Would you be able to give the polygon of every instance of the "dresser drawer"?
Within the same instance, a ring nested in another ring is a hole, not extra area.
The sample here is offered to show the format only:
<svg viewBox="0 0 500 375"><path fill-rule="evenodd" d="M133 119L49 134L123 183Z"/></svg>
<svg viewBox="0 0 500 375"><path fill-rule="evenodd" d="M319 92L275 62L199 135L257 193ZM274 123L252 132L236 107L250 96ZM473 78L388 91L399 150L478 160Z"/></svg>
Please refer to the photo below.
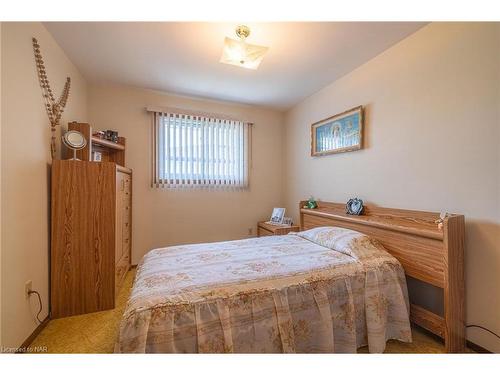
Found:
<svg viewBox="0 0 500 375"><path fill-rule="evenodd" d="M129 217L131 213L131 202L128 200L124 200L123 205L123 213L125 217Z"/></svg>
<svg viewBox="0 0 500 375"><path fill-rule="evenodd" d="M126 254L128 249L130 248L130 234L125 232L124 231L123 246L123 254Z"/></svg>
<svg viewBox="0 0 500 375"><path fill-rule="evenodd" d="M125 176L124 179L124 189L125 193L129 193L130 195L131 189L131 178L129 176Z"/></svg>
<svg viewBox="0 0 500 375"><path fill-rule="evenodd" d="M124 243L123 248L123 255L129 257L130 257L131 251L131 245L129 240L127 243ZM130 266L130 262L129 260L129 264Z"/></svg>
<svg viewBox="0 0 500 375"><path fill-rule="evenodd" d="M259 237L263 236L280 235L285 235L291 232L299 232L301 227L294 225L272 225L265 222L259 222L257 226L257 233Z"/></svg>
<svg viewBox="0 0 500 375"><path fill-rule="evenodd" d="M131 214L131 202L126 200L124 200L123 205L122 214L124 223L126 223L130 222Z"/></svg>
<svg viewBox="0 0 500 375"><path fill-rule="evenodd" d="M124 233L126 232L130 233L131 225L130 223L131 221L129 216L125 216L124 219L123 225L123 229Z"/></svg>
<svg viewBox="0 0 500 375"><path fill-rule="evenodd" d="M122 256L122 257L116 265L115 270L115 292L117 293L122 285L126 275L129 269L130 263L130 259L128 251Z"/></svg>
<svg viewBox="0 0 500 375"><path fill-rule="evenodd" d="M259 227L258 228L258 237L269 236L273 236L274 234L274 233L263 228Z"/></svg>

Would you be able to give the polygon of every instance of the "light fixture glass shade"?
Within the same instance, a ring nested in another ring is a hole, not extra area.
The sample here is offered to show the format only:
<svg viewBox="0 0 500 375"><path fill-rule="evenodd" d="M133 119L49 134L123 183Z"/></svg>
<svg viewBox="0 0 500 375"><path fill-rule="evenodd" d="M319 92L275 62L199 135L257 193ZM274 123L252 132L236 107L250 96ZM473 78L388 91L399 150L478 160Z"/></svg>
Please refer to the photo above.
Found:
<svg viewBox="0 0 500 375"><path fill-rule="evenodd" d="M226 37L225 38L222 55L220 61L222 63L234 65L250 69L257 69L269 47L267 47L249 44L242 40L236 40Z"/></svg>

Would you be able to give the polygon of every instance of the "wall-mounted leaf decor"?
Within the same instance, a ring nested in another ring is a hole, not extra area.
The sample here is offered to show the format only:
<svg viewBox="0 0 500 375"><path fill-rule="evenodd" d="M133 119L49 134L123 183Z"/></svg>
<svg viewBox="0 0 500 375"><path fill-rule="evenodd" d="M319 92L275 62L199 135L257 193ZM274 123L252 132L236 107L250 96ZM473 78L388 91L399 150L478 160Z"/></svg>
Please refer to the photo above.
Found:
<svg viewBox="0 0 500 375"><path fill-rule="evenodd" d="M46 110L49 118L51 129L51 156L53 160L56 155L56 148L55 135L56 127L60 124L60 120L68 99L70 90L71 81L70 77L67 77L62 93L56 101L48 79L42 56L40 50L40 46L36 38L32 38L34 52L36 64L40 85L42 89L42 93L45 103Z"/></svg>

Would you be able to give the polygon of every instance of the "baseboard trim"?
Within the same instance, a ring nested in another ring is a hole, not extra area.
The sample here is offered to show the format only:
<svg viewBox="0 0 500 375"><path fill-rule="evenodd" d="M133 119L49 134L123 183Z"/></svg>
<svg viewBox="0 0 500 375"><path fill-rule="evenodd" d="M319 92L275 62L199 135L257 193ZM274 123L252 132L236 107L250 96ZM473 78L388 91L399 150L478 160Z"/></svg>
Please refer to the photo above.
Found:
<svg viewBox="0 0 500 375"><path fill-rule="evenodd" d="M50 320L49 316L47 316L35 329L16 351L16 353L26 353L30 352L28 349L31 344L44 328L46 327ZM43 350L38 351L43 353Z"/></svg>
<svg viewBox="0 0 500 375"><path fill-rule="evenodd" d="M470 349L478 353L485 354L491 354L492 352L479 345L468 340L466 340L466 346Z"/></svg>
<svg viewBox="0 0 500 375"><path fill-rule="evenodd" d="M466 347L478 353L483 354L491 354L492 352L477 344L468 340L466 340ZM427 333L433 337L438 341L442 342L444 345L444 339L440 336L430 331L425 328L412 323L412 329L416 326L420 329L424 330Z"/></svg>

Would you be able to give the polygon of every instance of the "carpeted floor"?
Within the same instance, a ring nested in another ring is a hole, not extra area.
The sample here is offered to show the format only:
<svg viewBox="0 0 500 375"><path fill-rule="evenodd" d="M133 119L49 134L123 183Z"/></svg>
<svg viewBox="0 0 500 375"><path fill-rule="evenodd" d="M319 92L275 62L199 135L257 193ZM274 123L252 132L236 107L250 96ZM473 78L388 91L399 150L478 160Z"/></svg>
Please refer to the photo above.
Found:
<svg viewBox="0 0 500 375"><path fill-rule="evenodd" d="M134 280L135 270L131 270L128 274L118 297L116 309L112 310L52 320L48 324L33 342L30 347L46 347L48 353L112 353L116 339L121 318ZM394 340L388 341L385 353L444 353L444 345L432 335L415 326L413 330L413 343L407 344ZM367 346L357 350L361 353L368 353Z"/></svg>
<svg viewBox="0 0 500 375"><path fill-rule="evenodd" d="M51 320L48 324L35 339L29 347L46 347L48 353L113 353L116 339L120 322L134 279L135 273L135 269L129 271L117 298L117 307L111 310Z"/></svg>

